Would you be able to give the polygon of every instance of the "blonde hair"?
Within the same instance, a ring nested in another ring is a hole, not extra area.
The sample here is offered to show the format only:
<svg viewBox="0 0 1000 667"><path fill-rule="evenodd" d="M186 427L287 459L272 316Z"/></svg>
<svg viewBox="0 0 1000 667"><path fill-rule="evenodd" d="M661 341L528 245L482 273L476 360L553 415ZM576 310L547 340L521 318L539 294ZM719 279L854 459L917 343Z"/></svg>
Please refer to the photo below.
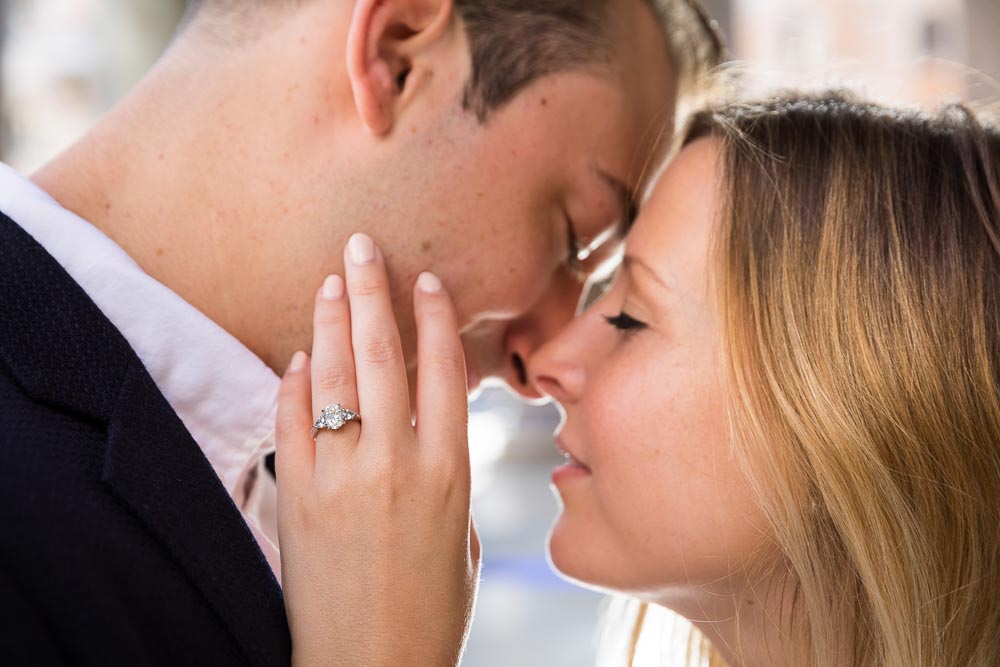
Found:
<svg viewBox="0 0 1000 667"><path fill-rule="evenodd" d="M804 613L809 651L797 664L823 666L995 665L1000 658L1000 386L1000 133L960 105L935 115L883 108L839 93L728 105L694 117L686 142L709 135L721 139L726 202L715 249L724 358L729 378L734 446L749 475L797 586L796 603Z"/></svg>
<svg viewBox="0 0 1000 667"><path fill-rule="evenodd" d="M988 666L1000 663L1000 351L1000 133L957 104L936 115L885 108L836 92L822 95L795 95L718 107L694 116L684 144L709 136L720 140L724 200L713 251L734 451L751 481L795 585L793 608L780 619L798 618L806 652L794 664L816 667Z"/></svg>

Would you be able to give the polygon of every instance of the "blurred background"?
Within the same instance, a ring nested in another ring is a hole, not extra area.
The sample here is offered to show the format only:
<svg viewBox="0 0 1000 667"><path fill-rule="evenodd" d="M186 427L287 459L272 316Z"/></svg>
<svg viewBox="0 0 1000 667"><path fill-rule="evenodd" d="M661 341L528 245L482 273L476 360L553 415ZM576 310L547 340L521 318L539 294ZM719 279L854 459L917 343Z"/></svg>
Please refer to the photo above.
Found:
<svg viewBox="0 0 1000 667"><path fill-rule="evenodd" d="M984 105L1000 103L1000 0L713 0L705 3L729 38L734 56L753 65L742 75L750 91L782 86L848 83L879 99L929 106L960 99ZM553 409L523 407L499 388L487 388L473 405L471 434L474 463L474 506L486 556L480 602L466 662L471 667L593 665L598 621L603 603L600 595L572 587L551 573L545 555L545 537L558 508L549 488L550 469L560 462L550 436L559 419ZM184 0L0 0L0 159L28 174L76 139L133 86L167 44L184 10ZM639 663L656 665L658 635L644 638Z"/></svg>

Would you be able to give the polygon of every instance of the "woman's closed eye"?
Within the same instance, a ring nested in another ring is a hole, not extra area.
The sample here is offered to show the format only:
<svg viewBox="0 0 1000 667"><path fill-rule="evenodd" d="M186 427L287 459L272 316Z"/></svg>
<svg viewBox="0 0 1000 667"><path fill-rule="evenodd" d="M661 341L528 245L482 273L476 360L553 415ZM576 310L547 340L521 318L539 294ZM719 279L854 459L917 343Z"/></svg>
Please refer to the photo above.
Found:
<svg viewBox="0 0 1000 667"><path fill-rule="evenodd" d="M612 326L620 331L634 332L648 328L646 324L632 317L623 311L618 316L606 316L604 319Z"/></svg>

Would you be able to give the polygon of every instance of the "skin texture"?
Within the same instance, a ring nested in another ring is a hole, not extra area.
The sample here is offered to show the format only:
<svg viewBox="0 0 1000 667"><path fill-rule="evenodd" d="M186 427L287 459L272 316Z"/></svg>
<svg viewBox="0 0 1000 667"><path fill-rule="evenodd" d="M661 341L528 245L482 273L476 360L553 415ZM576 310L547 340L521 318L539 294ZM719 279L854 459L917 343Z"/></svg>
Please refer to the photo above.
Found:
<svg viewBox="0 0 1000 667"><path fill-rule="evenodd" d="M419 333L419 371L417 381L417 426L413 427L400 336L393 317L384 256L367 236L355 235L346 253L346 281L338 276L329 277L315 299L316 340L311 361L299 352L283 380L279 400L277 464L279 533L282 551L282 581L293 644L293 665L458 665L471 619L480 565L480 546L471 518L471 492L464 357L453 303L436 276L423 273L412 295ZM361 413L363 421L336 431L323 430L314 442L310 433L311 416L335 401Z"/></svg>
<svg viewBox="0 0 1000 667"><path fill-rule="evenodd" d="M471 66L465 35L447 0L308 2L266 18L266 26L238 41L218 37L218 27L196 23L183 33L140 86L80 142L33 177L62 204L102 229L145 269L239 339L280 374L295 350L308 348L312 339L312 293L326 275L344 272L340 250L353 232L364 231L384 248L411 387L415 372L416 340L410 288L419 272L432 267L453 293L473 380L491 375L512 378L512 353L526 354L567 319L575 300L581 285L567 276L568 214L584 242L619 222L621 205L600 172L611 174L633 192L642 192L650 159L661 149L659 137L669 136L675 90L666 44L649 7L639 0L617 0L613 15L618 55L608 68L564 72L538 81L482 125L458 103ZM401 72L409 72L401 89L395 85Z"/></svg>
<svg viewBox="0 0 1000 667"><path fill-rule="evenodd" d="M663 175L626 243L626 263L610 291L529 360L530 377L537 387L560 404L565 417L558 436L560 448L579 463L568 474L556 472L553 479L563 508L551 532L549 550L553 564L564 575L584 585L625 594L670 608L695 622L733 664L760 665L781 664L779 654L765 652L768 638L773 649L781 644L766 616L777 614L782 602L779 584L750 574L755 561L776 565L780 557L769 548L764 518L736 462L731 457L709 255L720 181L715 139L704 139L684 149ZM603 318L624 312L647 326L619 332Z"/></svg>

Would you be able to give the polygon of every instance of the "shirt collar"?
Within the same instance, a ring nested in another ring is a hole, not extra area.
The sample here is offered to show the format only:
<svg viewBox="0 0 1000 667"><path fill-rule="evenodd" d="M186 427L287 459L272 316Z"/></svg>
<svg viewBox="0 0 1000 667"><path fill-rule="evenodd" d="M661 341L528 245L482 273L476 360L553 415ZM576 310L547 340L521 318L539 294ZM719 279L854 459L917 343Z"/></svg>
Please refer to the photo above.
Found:
<svg viewBox="0 0 1000 667"><path fill-rule="evenodd" d="M153 279L118 245L90 223L67 210L36 185L7 166L0 163L0 208L51 254L90 297L126 339L208 459L230 494L236 496L241 479L273 446L273 433L279 378L248 348L170 289Z"/></svg>

